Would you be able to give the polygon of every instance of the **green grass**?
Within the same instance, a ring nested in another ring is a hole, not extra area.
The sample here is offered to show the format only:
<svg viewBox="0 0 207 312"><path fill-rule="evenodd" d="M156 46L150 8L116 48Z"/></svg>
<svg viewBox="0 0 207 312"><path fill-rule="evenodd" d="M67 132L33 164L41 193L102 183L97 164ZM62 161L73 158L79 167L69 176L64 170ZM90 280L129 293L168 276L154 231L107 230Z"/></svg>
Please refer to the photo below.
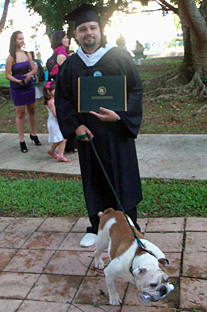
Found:
<svg viewBox="0 0 207 312"><path fill-rule="evenodd" d="M5 73L4 72L0 72L0 86L7 87L9 87L9 79L8 81L5 77Z"/></svg>
<svg viewBox="0 0 207 312"><path fill-rule="evenodd" d="M167 71L171 71L177 68L178 68L182 61L182 58L180 57L172 57L170 58L150 58L142 59L141 62L141 66L139 66L137 67L141 78L143 81L145 80L154 78L163 74Z"/></svg>
<svg viewBox="0 0 207 312"><path fill-rule="evenodd" d="M207 134L207 115L205 111L199 114L197 113L200 108L204 106L204 102L196 102L190 99L184 101L174 100L173 102L167 101L163 101L161 104L144 102L143 117L140 133L145 134L163 134Z"/></svg>
<svg viewBox="0 0 207 312"><path fill-rule="evenodd" d="M206 217L207 209L207 194L206 181L173 180L163 179L165 180L146 179L148 180L142 180L143 194L144 199L138 207L138 213L140 217L147 216L155 217L158 216L172 217L179 216L199 216Z"/></svg>
<svg viewBox="0 0 207 312"><path fill-rule="evenodd" d="M71 214L76 215L82 215L86 214L81 182L74 179L68 180L58 180L58 178L40 178L36 179L28 178L21 178L21 176L17 180L12 177L4 178L6 177L0 177L0 186L1 190L0 199L1 204L0 207L0 214L14 216L18 215L25 216L23 215L32 216L40 216L51 215L62 216Z"/></svg>
<svg viewBox="0 0 207 312"><path fill-rule="evenodd" d="M8 100L8 102L4 105L0 105L0 119L1 125L0 132L5 133L17 133L17 131L15 119L15 108L13 103L12 100ZM43 133L47 133L47 123L48 113L42 99L36 101L36 115L38 132ZM28 117L26 113L25 121L26 119L25 126L25 133L29 133L30 131L29 125L27 119Z"/></svg>
<svg viewBox="0 0 207 312"><path fill-rule="evenodd" d="M87 215L82 188L82 183L80 179L70 179L63 177L50 177L46 175L43 177L27 176L24 174L17 174L7 177L4 176L0 177L0 215L19 216L64 216L68 215L79 216ZM187 216L206 216L207 202L207 198L206 181L165 180L145 179L142 181L144 200L138 206L138 217L155 217L160 216L164 217Z"/></svg>

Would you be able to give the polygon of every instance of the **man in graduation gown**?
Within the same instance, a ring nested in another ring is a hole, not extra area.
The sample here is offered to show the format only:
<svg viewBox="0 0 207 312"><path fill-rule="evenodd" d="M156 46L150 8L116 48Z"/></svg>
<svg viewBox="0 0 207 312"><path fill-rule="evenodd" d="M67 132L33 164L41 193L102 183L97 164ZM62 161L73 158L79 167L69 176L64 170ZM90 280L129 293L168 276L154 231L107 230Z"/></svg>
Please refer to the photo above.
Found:
<svg viewBox="0 0 207 312"><path fill-rule="evenodd" d="M140 228L136 222L137 216L136 206L142 199L142 194L135 143L135 139L138 134L142 117L142 84L137 70L132 61L130 54L122 49L105 44L103 38L98 14L101 8L91 6L84 4L66 17L67 19L75 21L75 29L74 34L80 45L79 50L65 61L60 69L56 83L56 91L55 102L59 124L64 137L67 139L75 130L77 137L86 134L90 137L121 203L125 211L131 218L137 228ZM99 222L98 213L110 207L121 210L105 177L88 138L85 138L78 141L78 147L79 159L82 177L83 189L91 227L87 227L87 232L79 244L82 246L89 246L93 244L98 230L98 224ZM127 80L127 112L115 112L100 106L100 112L78 113L78 78L81 76L97 76L95 75L112 76L126 76Z"/></svg>

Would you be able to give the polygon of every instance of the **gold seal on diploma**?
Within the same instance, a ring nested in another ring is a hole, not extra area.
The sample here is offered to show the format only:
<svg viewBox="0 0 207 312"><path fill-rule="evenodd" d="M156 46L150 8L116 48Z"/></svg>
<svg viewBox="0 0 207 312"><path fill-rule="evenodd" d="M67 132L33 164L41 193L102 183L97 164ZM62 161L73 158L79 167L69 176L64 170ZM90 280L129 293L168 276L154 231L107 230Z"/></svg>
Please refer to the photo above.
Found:
<svg viewBox="0 0 207 312"><path fill-rule="evenodd" d="M100 86L97 91L99 95L105 95L107 91L107 90L104 86Z"/></svg>

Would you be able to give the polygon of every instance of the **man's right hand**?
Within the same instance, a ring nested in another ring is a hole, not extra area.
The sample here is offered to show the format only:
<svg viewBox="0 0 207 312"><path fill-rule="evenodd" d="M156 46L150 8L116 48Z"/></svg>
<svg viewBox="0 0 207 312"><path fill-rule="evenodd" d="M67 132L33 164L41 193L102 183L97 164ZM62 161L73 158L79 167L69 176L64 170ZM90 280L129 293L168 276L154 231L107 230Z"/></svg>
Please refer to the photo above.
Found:
<svg viewBox="0 0 207 312"><path fill-rule="evenodd" d="M75 132L77 136L81 136L85 134L88 134L90 138L93 138L93 134L91 132L85 125L83 125L79 126L78 128L76 128ZM86 138L84 139L81 140L84 141L89 142L89 138Z"/></svg>

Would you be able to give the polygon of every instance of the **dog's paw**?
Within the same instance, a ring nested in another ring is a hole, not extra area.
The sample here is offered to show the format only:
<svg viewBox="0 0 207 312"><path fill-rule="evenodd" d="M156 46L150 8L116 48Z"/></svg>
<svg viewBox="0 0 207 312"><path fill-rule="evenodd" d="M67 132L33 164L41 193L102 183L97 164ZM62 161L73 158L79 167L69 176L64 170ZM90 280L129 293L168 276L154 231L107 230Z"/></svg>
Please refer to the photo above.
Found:
<svg viewBox="0 0 207 312"><path fill-rule="evenodd" d="M105 267L104 262L102 259L101 259L95 259L95 268L100 269L104 269L104 265Z"/></svg>
<svg viewBox="0 0 207 312"><path fill-rule="evenodd" d="M113 294L115 295L110 295L109 302L109 304L113 305L117 305L116 306L121 304L122 302L122 300L120 298L118 293Z"/></svg>

